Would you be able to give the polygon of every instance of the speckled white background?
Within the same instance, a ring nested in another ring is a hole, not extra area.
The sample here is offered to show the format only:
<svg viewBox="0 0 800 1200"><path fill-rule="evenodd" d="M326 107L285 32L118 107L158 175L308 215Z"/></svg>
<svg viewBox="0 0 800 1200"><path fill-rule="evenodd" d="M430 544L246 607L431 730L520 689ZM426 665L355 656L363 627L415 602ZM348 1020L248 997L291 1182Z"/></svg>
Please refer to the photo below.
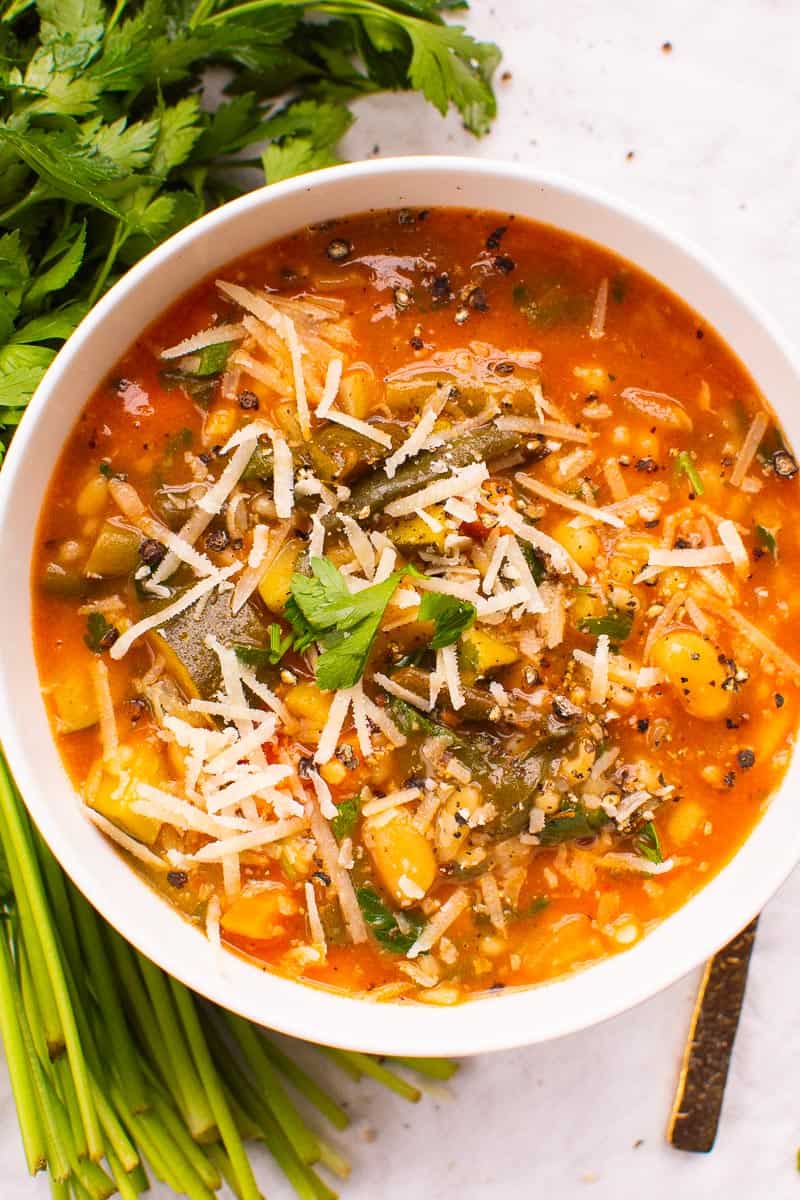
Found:
<svg viewBox="0 0 800 1200"><path fill-rule="evenodd" d="M795 0L660 1L622 0L474 0L469 29L503 44L510 78L499 83L500 117L491 135L479 144L414 98L382 97L363 102L344 150L351 159L379 153L462 153L509 158L573 175L636 204L715 254L794 335L800 291L800 4ZM800 875L796 872L762 918L717 1147L709 1157L686 1156L667 1147L664 1131L697 979L686 979L647 1004L601 1027L549 1045L469 1061L449 1090L440 1089L414 1108L374 1087L344 1087L355 1126L343 1141L353 1161L353 1177L342 1193L351 1200L489 1200L534 1196L557 1200L647 1200L796 1197L800 1184L793 1161L800 1138L800 936L797 929ZM3 1200L44 1199L48 1186L26 1178L7 1080L0 1070L0 1195ZM292 1192L265 1157L258 1160L259 1181L270 1200L287 1200Z"/></svg>

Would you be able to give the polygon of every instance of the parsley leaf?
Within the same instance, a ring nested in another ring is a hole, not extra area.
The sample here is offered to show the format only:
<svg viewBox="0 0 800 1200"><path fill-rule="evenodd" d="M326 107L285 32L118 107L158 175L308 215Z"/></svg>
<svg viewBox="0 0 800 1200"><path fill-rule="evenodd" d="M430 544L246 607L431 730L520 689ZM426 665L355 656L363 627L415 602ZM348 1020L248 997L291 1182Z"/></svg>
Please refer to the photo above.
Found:
<svg viewBox="0 0 800 1200"><path fill-rule="evenodd" d="M14 0L4 6L0 33L0 456L53 355L87 310L129 265L202 213L254 183L252 168L273 181L338 162L340 142L353 120L351 106L356 97L381 91L419 90L442 112L455 105L473 133L484 133L496 110L491 80L499 57L496 47L475 41L463 28L447 23L442 13L461 6L458 0L318 0L313 4L260 0L144 0ZM202 94L208 68L226 75L222 100L216 88ZM212 377L222 349L202 355L201 372ZM369 644L368 629L359 627L356 640ZM202 377L190 389L201 392Z"/></svg>
<svg viewBox="0 0 800 1200"><path fill-rule="evenodd" d="M646 823L636 837L633 844L636 851L649 861L655 863L662 863L664 859L659 837L657 830L652 820Z"/></svg>
<svg viewBox="0 0 800 1200"><path fill-rule="evenodd" d="M280 661L293 644L293 638L291 634L283 635L280 625L273 623L268 627L269 645L265 647L260 647L247 644L234 644L233 648L238 659L246 665L257 669L267 666L274 666Z"/></svg>
<svg viewBox="0 0 800 1200"><path fill-rule="evenodd" d="M630 635L633 623L633 614L623 609L610 609L606 615L601 617L589 617L582 619L579 623L579 629L583 632L595 637L607 635L612 642L617 643L624 642Z"/></svg>
<svg viewBox="0 0 800 1200"><path fill-rule="evenodd" d="M455 643L461 635L474 624L477 610L473 603L440 593L424 592L419 610L419 620L424 621L434 620L435 625L434 632L429 644L431 649L436 650Z"/></svg>
<svg viewBox="0 0 800 1200"><path fill-rule="evenodd" d="M397 954L407 954L419 936L425 924L424 918L421 914L409 912L403 913L404 921L409 924L406 932L402 930L395 915L372 887L363 886L356 889L356 897L364 919L376 940L384 949Z"/></svg>
<svg viewBox="0 0 800 1200"><path fill-rule="evenodd" d="M291 577L290 602L285 606L284 615L292 625L296 636L295 649L303 649L314 641L321 642L323 649L316 666L316 682L322 690L334 690L353 686L363 674L369 654L386 608L399 582L408 572L408 567L393 573L384 581L351 595L339 570L327 559L315 557L310 562L312 577L296 573Z"/></svg>
<svg viewBox="0 0 800 1200"><path fill-rule="evenodd" d="M110 624L101 612L93 611L87 615L87 631L84 638L85 643L92 652L99 654L110 647L119 636L119 632L116 627Z"/></svg>
<svg viewBox="0 0 800 1200"><path fill-rule="evenodd" d="M336 816L331 819L330 824L335 837L340 842L346 837L350 835L355 827L360 812L362 801L361 795L357 794L338 803Z"/></svg>
<svg viewBox="0 0 800 1200"><path fill-rule="evenodd" d="M776 532L760 524L756 524L755 529L756 535L759 541L769 552L773 560L777 561L778 555L778 544Z"/></svg>

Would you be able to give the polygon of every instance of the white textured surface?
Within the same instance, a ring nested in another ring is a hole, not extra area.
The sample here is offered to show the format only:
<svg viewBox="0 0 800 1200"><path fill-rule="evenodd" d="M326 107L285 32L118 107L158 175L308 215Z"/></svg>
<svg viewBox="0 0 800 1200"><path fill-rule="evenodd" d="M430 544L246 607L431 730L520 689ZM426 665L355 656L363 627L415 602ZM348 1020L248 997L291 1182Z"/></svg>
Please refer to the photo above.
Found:
<svg viewBox="0 0 800 1200"><path fill-rule="evenodd" d="M469 29L503 44L511 80L499 83L501 115L491 136L478 144L415 99L377 98L363 103L346 147L349 158L392 153L466 153L515 159L582 178L638 205L711 251L792 333L800 290L800 128L798 124L800 13L796 0L728 0L726 6L675 0L645 6L636 0L579 0L554 5L550 0L475 0ZM543 1047L470 1061L445 1096L437 1093L415 1109L371 1086L347 1087L355 1129L344 1140L355 1169L342 1194L352 1200L467 1200L539 1195L560 1199L623 1200L753 1196L781 1200L798 1194L793 1154L800 1140L800 1023L797 1019L800 972L794 952L800 875L796 873L763 916L717 1146L707 1159L669 1150L663 1134L697 980L687 979L642 1007L599 1028ZM7 1081L0 1073L0 1192L4 1200L44 1199L47 1186L26 1178ZM266 1160L259 1161L259 1179L270 1200L286 1199L293 1193ZM664 41L673 42L672 55L660 51Z"/></svg>

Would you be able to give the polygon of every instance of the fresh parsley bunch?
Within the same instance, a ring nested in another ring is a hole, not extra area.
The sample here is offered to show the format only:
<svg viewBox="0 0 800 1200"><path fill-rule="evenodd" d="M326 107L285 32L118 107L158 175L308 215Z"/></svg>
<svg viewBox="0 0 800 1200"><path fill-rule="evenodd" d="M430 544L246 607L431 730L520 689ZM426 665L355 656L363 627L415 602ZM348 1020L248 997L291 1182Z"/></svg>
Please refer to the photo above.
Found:
<svg viewBox="0 0 800 1200"><path fill-rule="evenodd" d="M0 455L56 350L113 280L154 246L203 213L242 190L232 179L244 167L257 168L256 182L273 181L336 163L338 144L353 120L349 104L359 96L386 90L418 90L443 113L453 104L476 136L486 132L496 110L491 81L500 54L495 46L474 41L461 27L444 23L441 11L463 6L450 0L248 0L115 0L11 0L0 16ZM202 107L201 87L210 67L226 71L225 97L211 112Z"/></svg>

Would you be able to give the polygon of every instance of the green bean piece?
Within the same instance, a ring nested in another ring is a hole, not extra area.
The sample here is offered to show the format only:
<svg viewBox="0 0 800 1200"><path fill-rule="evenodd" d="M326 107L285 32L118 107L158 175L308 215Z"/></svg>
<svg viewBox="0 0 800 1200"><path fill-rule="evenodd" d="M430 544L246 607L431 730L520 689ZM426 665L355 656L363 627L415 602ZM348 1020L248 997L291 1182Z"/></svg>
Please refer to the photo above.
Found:
<svg viewBox="0 0 800 1200"><path fill-rule="evenodd" d="M388 504L414 492L443 477L441 467L460 468L479 461L499 458L517 449L524 452L525 444L517 433L500 430L489 424L469 433L442 448L418 454L399 467L391 479L384 468L377 468L354 486L349 499L326 519L332 527L340 513L364 520L379 515Z"/></svg>

